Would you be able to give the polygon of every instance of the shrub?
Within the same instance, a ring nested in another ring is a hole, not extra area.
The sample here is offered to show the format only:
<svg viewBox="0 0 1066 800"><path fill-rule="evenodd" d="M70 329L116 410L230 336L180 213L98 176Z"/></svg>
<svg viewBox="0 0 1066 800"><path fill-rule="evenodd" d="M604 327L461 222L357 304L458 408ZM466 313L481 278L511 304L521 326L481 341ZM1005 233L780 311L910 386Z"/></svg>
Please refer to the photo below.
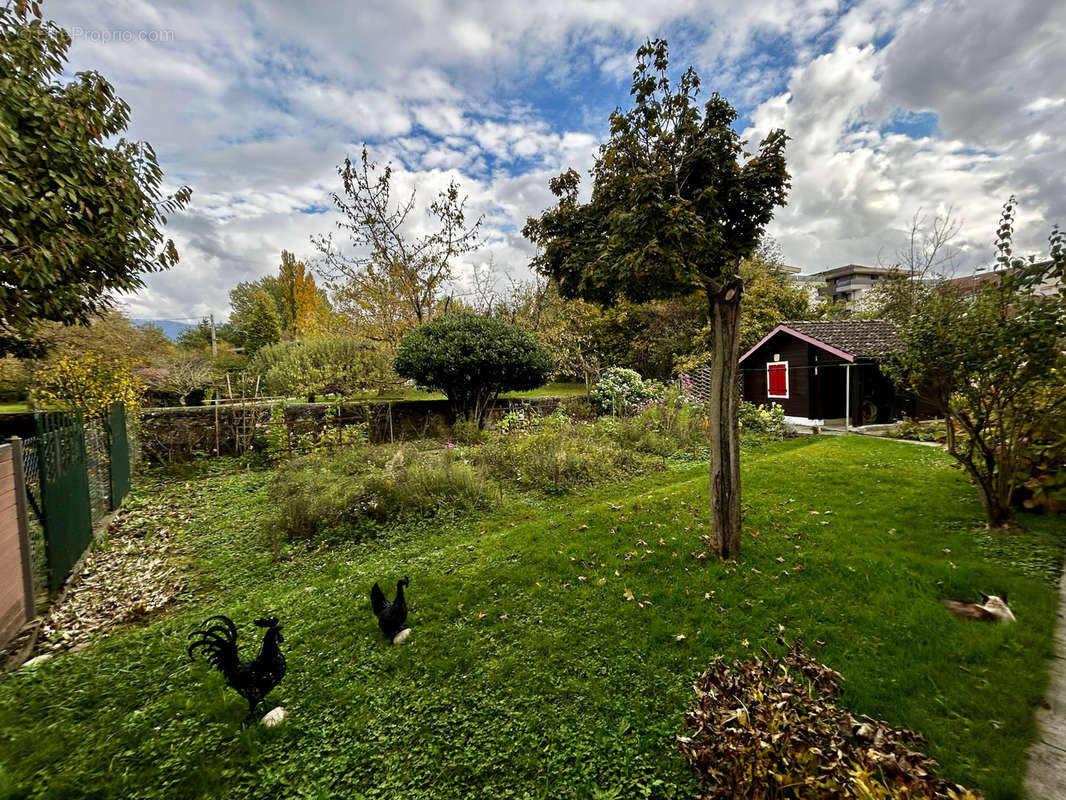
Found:
<svg viewBox="0 0 1066 800"><path fill-rule="evenodd" d="M785 420L784 408L775 403L765 406L757 406L749 402L744 401L739 404L738 413L738 420L743 431L759 434L766 438L773 439L781 439L793 434L793 429Z"/></svg>
<svg viewBox="0 0 1066 800"><path fill-rule="evenodd" d="M556 410L572 419L587 420L593 419L596 415L595 411L589 398L585 396L569 396L561 399L557 405Z"/></svg>
<svg viewBox="0 0 1066 800"><path fill-rule="evenodd" d="M272 483L276 512L268 522L292 538L305 538L324 533L363 534L379 530L383 524L435 516L440 513L493 508L499 492L459 452L448 449L441 453L422 453L410 447L392 451L364 445L308 456L289 462L277 471Z"/></svg>
<svg viewBox="0 0 1066 800"><path fill-rule="evenodd" d="M707 449L707 423L705 411L701 406L680 401L676 389L663 402L650 405L628 417L601 417L592 422L575 420L558 411L547 417L528 416L522 411L510 413L500 420L478 456L495 477L526 487L556 492L568 490L641 472L653 465L651 457L670 458L685 453L703 458Z"/></svg>
<svg viewBox="0 0 1066 800"><path fill-rule="evenodd" d="M199 353L181 351L167 357L155 366L139 369L137 375L154 397L168 402L175 398L181 405L201 405L207 388L212 384L212 362Z"/></svg>
<svg viewBox="0 0 1066 800"><path fill-rule="evenodd" d="M635 412L639 407L649 401L659 399L663 394L663 386L650 381L645 382L635 370L613 367L604 371L590 393L590 397L594 405L602 412L614 414L627 414Z"/></svg>
<svg viewBox="0 0 1066 800"><path fill-rule="evenodd" d="M464 444L478 444L482 439L482 432L477 423L469 420L458 419L452 427L452 441Z"/></svg>
<svg viewBox="0 0 1066 800"><path fill-rule="evenodd" d="M1051 512L1061 511L1066 504L1066 414L1061 413L1028 421L1025 433L1027 445L1020 454L1012 502L1028 509L1040 509ZM1044 389L1044 391L1066 393L1066 388Z"/></svg>
<svg viewBox="0 0 1066 800"><path fill-rule="evenodd" d="M526 487L555 492L559 492L615 478L638 469L641 462L638 454L620 447L593 424L574 421L558 413L537 420L525 430L493 434L480 453L481 461L495 477Z"/></svg>
<svg viewBox="0 0 1066 800"><path fill-rule="evenodd" d="M495 507L498 491L466 459L458 449L447 448L442 452L426 454L407 448L399 450L386 466L384 472L372 474L367 481L367 516L380 522L415 517L431 517L442 511L470 511Z"/></svg>
<svg viewBox="0 0 1066 800"><path fill-rule="evenodd" d="M251 361L250 370L263 377L270 392L280 396L304 396L312 403L317 396L331 394L346 396L371 390L382 389L396 382L392 373L389 355L358 337L346 336L324 336L270 345L260 350Z"/></svg>
<svg viewBox="0 0 1066 800"><path fill-rule="evenodd" d="M0 402L8 403L25 400L29 394L30 377L24 362L11 355L0 357Z"/></svg>
<svg viewBox="0 0 1066 800"><path fill-rule="evenodd" d="M786 655L776 659L764 650L764 659L728 665L719 656L696 681L697 706L685 716L690 735L679 738L680 749L700 775L702 800L745 798L826 798L857 797L869 800L953 798L977 800L974 794L931 775L936 762L915 749L925 744L918 735L906 730L893 730L887 723L863 716L860 720L837 706L842 676L801 652L799 643L791 644Z"/></svg>
<svg viewBox="0 0 1066 800"><path fill-rule="evenodd" d="M532 426L536 424L537 418L536 414L526 405L516 410L512 409L502 416L493 427L494 431L501 434L514 433L529 430Z"/></svg>
<svg viewBox="0 0 1066 800"><path fill-rule="evenodd" d="M395 371L402 377L414 380L421 388L443 392L448 398L457 417L475 422L481 428L488 407L502 392L531 390L544 385L553 367L550 355L533 334L505 320L487 318L464 313L442 315L420 326L406 335L401 342L394 360Z"/></svg>
<svg viewBox="0 0 1066 800"><path fill-rule="evenodd" d="M904 417L885 433L891 438L898 438L919 441L929 441L944 442L946 438L946 424L941 420L922 422L909 417Z"/></svg>
<svg viewBox="0 0 1066 800"><path fill-rule="evenodd" d="M666 458L682 452L700 456L707 452L709 418L705 408L682 390L671 388L660 399L645 402L634 416L616 419L602 418L598 424L610 433L621 446Z"/></svg>

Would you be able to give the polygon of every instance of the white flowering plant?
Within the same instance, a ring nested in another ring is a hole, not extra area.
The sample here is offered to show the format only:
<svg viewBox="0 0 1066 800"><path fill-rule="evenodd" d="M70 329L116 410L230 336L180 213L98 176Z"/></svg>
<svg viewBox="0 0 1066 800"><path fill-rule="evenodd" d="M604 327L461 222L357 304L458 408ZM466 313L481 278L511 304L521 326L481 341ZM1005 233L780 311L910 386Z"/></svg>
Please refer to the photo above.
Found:
<svg viewBox="0 0 1066 800"><path fill-rule="evenodd" d="M603 372L590 394L593 404L602 412L616 415L621 414L631 414L650 401L655 401L664 396L666 387L662 384L654 381L646 381L634 370L612 366Z"/></svg>

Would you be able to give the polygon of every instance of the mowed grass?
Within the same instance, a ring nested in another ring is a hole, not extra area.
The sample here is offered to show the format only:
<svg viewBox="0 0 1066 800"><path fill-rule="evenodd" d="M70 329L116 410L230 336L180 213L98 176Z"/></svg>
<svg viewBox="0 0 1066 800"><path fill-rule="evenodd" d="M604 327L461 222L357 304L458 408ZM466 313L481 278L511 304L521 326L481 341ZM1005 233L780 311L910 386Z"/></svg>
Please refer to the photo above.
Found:
<svg viewBox="0 0 1066 800"><path fill-rule="evenodd" d="M177 610L153 623L0 679L0 797L435 798L690 798L696 780L673 746L692 698L691 679L716 655L744 659L773 644L778 623L846 678L845 705L925 734L945 776L998 798L1021 797L1026 748L1033 735L1033 710L1045 688L1064 535L1058 519L1029 517L1024 531L1008 535L974 532L980 513L972 490L942 452L904 443L855 437L823 437L769 445L744 454L744 554L735 566L700 557L707 499L706 467L695 465L579 495L545 498L513 497L494 515L406 528L364 543L329 542L316 549L290 547L277 564L258 521L269 502L266 473L244 473L143 490L131 504L131 522L175 534L191 572L189 592ZM239 621L247 657L254 653L251 620L267 611L283 617L290 674L270 698L293 715L285 727L272 731L240 725L247 706L214 673L185 659L186 634L208 614L225 613ZM392 593L396 577L410 575L411 640L399 648L381 640L367 595L375 580ZM954 620L938 603L940 598L1007 591L1018 625L988 626Z"/></svg>

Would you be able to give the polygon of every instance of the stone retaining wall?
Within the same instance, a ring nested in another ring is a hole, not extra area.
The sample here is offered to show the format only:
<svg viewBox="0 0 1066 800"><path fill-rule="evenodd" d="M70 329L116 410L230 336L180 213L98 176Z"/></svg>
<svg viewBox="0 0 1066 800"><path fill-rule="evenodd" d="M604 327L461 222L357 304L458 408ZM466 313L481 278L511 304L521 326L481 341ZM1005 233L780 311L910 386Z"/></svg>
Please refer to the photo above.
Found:
<svg viewBox="0 0 1066 800"><path fill-rule="evenodd" d="M424 400L420 401L378 401L337 405L326 403L287 403L284 410L286 423L292 433L299 434L322 431L325 427L366 424L370 441L400 441L437 436L446 437L455 419L446 400ZM139 437L143 457L155 462L178 462L214 452L216 447L216 409L212 406L144 409L139 416ZM243 452L249 442L260 441L266 432L273 403L250 403L242 405L222 405L218 407L217 450L225 456ZM528 406L543 414L551 413L560 403L561 398L551 397L525 400L500 400L489 412L489 420L497 418L513 408Z"/></svg>

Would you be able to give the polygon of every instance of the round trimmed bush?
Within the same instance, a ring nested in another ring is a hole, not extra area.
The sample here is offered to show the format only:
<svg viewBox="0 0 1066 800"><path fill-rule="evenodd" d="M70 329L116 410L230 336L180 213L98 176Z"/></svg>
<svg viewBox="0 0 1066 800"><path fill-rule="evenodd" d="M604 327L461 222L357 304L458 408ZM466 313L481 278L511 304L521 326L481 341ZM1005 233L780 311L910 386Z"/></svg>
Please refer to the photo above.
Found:
<svg viewBox="0 0 1066 800"><path fill-rule="evenodd" d="M481 427L488 408L502 392L532 390L545 384L553 366L550 354L534 335L519 326L504 320L487 318L465 313L450 313L427 322L409 333L402 339L394 360L394 370L402 377L414 380L420 388L443 392L448 398L457 417L475 422Z"/></svg>

